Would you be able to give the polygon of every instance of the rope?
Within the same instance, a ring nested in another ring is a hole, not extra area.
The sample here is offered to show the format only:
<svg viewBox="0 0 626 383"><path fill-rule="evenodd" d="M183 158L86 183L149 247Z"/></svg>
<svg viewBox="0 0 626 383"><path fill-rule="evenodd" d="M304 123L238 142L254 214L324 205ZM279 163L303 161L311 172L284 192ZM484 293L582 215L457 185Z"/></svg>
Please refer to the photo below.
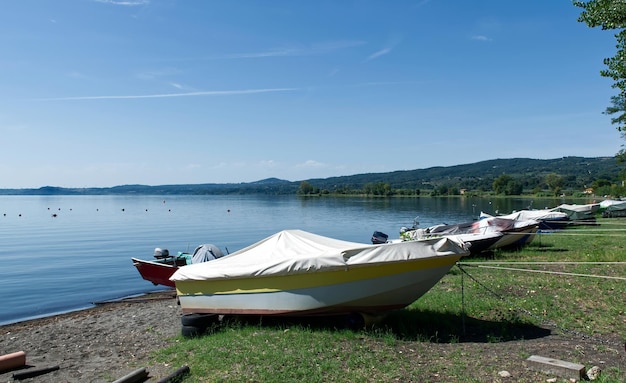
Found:
<svg viewBox="0 0 626 383"><path fill-rule="evenodd" d="M544 261L528 262L506 261L487 261L485 262L458 262L459 264L464 265L501 265L505 264L528 265L626 265L626 262L613 261L603 262L591 262L587 261L581 262L568 261L558 262L549 261L543 262Z"/></svg>
<svg viewBox="0 0 626 383"><path fill-rule="evenodd" d="M533 318L538 321L538 323L553 327L562 331L565 333L569 333L583 339L587 339L596 341L598 342L619 347L623 346L619 343L590 336L589 335L560 326L555 322L546 320L523 308L519 307L509 300L506 299L503 295L499 294L482 283L470 274L457 262L457 267L461 270L462 276L466 275L481 287L509 306L514 308L518 311L523 313ZM464 306L464 289L462 285L462 294L463 309L462 315L465 315ZM465 333L465 328L462 329ZM463 285L463 277L462 279L462 283Z"/></svg>
<svg viewBox="0 0 626 383"><path fill-rule="evenodd" d="M610 265L626 265L626 262L615 261L597 262L585 261L581 262L569 261L558 262L550 261L537 261L533 262L513 261L479 261L475 262L458 262L459 264L464 265L487 264L513 264L536 265L601 265L605 264Z"/></svg>
<svg viewBox="0 0 626 383"><path fill-rule="evenodd" d="M626 277L614 277L607 275L582 274L576 273L568 273L560 271L537 270L529 269L523 269L515 267L486 266L481 264L475 265L471 263L463 263L464 266L478 267L484 269L506 270L513 271L525 271L531 273L549 274L560 275L565 275L575 277L588 277L593 278L614 279L622 281L626 281ZM599 264L603 262L589 262L593 264ZM620 263L625 263L623 262L609 262L613 264ZM526 264L532 264L532 262L526 262ZM551 262L545 262L542 264L547 264ZM577 262L572 262L570 263L574 264ZM515 263L514 261L509 263Z"/></svg>

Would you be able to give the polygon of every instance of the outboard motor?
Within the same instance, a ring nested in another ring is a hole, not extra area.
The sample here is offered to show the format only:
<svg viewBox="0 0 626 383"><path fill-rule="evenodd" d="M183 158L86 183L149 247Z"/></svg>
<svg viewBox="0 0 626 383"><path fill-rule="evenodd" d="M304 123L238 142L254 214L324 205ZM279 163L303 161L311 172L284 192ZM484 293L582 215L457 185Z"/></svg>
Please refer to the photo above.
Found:
<svg viewBox="0 0 626 383"><path fill-rule="evenodd" d="M158 259L161 259L169 257L169 253L168 249L155 248L154 253L154 257Z"/></svg>
<svg viewBox="0 0 626 383"><path fill-rule="evenodd" d="M388 239L388 235L382 232L376 231L375 231L372 236L371 240L372 244L381 244L386 243Z"/></svg>

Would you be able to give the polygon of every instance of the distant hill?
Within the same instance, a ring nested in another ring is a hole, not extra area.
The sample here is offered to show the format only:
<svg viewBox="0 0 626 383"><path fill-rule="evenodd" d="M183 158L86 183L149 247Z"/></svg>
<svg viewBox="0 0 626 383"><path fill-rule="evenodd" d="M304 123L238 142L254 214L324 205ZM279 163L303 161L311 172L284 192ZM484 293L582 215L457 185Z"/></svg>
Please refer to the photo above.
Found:
<svg viewBox="0 0 626 383"><path fill-rule="evenodd" d="M385 182L389 184L392 189L410 189L415 188L428 190L440 185L448 184L472 190L482 188L486 190L491 189L493 181L501 175L505 174L522 181L529 188L532 184L541 183L547 174L556 173L565 179L564 188L583 188L592 184L594 180L603 179L616 182L620 176L620 168L614 157L585 158L581 157L563 157L563 158L543 160L522 158L502 159L497 159L468 164L445 167L433 167L424 169L397 171L386 173L376 173L308 180L312 184L322 189L332 190L337 185L343 185L356 189L361 188L367 183Z"/></svg>
<svg viewBox="0 0 626 383"><path fill-rule="evenodd" d="M470 190L490 190L495 179L504 174L520 180L526 190L542 183L547 174L556 173L564 179L564 189L581 190L598 180L619 181L621 169L614 157L598 157L594 158L574 157L564 157L545 160L521 158L488 160L471 164L411 170L401 170L383 173L372 173L326 178L292 181L270 178L248 183L161 185L157 186L137 185L124 185L107 188L67 188L47 186L36 189L0 189L1 195L78 195L129 194L152 195L195 194L295 194L304 180L318 189L329 193L351 190L363 190L367 184L386 183L393 189L422 190L428 191L442 185L447 185Z"/></svg>

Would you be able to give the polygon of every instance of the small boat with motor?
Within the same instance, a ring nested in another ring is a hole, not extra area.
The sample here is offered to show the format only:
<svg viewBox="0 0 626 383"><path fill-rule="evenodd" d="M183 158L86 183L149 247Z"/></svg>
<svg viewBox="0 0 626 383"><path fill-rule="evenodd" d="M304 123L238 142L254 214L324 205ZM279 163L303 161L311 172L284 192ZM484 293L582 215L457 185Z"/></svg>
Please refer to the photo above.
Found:
<svg viewBox="0 0 626 383"><path fill-rule="evenodd" d="M155 248L154 255L155 260L144 260L136 258L131 258L133 264L137 269L143 279L151 282L155 285L161 285L171 287L175 287L174 283L169 279L178 268L196 263L196 264L213 260L223 257L224 255L218 247L212 244L204 244L197 247L193 253L179 252L175 255L170 255L168 249Z"/></svg>

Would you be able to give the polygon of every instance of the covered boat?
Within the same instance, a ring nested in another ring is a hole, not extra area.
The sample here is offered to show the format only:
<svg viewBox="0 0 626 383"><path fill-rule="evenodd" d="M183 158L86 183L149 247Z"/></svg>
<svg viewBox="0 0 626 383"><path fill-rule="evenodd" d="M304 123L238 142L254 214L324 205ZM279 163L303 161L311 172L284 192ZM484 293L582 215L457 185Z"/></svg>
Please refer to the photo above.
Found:
<svg viewBox="0 0 626 383"><path fill-rule="evenodd" d="M626 202L621 202L623 203L609 205L601 215L605 218L626 217Z"/></svg>
<svg viewBox="0 0 626 383"><path fill-rule="evenodd" d="M466 242L471 244L470 251L473 256L485 251L506 248L520 248L532 242L537 231L539 223L534 220L522 220L499 217L494 217L481 212L481 220L456 224L441 224L432 226L422 229L418 228L417 221L411 229L401 228L401 238L404 240L409 240L432 237L447 237L457 241Z"/></svg>
<svg viewBox="0 0 626 383"><path fill-rule="evenodd" d="M503 218L519 221L528 221L533 220L539 222L539 230L560 230L571 224L571 222L568 214L564 212L556 211L552 209L542 209L538 210L520 210L507 215L501 215L496 217ZM491 216L485 213L481 212L480 219Z"/></svg>
<svg viewBox="0 0 626 383"><path fill-rule="evenodd" d="M219 259L206 263L186 266L177 270L171 278L175 283L179 300L183 313L242 314L267 315L304 315L323 314L372 313L403 308L415 301L440 280L461 257L470 253L462 244L447 238L439 238L395 243L365 244L334 239L299 230L284 230L241 250Z"/></svg>
<svg viewBox="0 0 626 383"><path fill-rule="evenodd" d="M504 233L498 231L484 232L478 232L463 229L464 224L458 225L438 225L437 228L440 229L444 226L450 226L448 231L444 230L431 232L427 229L415 228L401 228L400 235L400 240L407 241L421 240L425 238L446 237L458 242L469 244L470 255L477 255L487 250L491 250L494 245L504 237Z"/></svg>

